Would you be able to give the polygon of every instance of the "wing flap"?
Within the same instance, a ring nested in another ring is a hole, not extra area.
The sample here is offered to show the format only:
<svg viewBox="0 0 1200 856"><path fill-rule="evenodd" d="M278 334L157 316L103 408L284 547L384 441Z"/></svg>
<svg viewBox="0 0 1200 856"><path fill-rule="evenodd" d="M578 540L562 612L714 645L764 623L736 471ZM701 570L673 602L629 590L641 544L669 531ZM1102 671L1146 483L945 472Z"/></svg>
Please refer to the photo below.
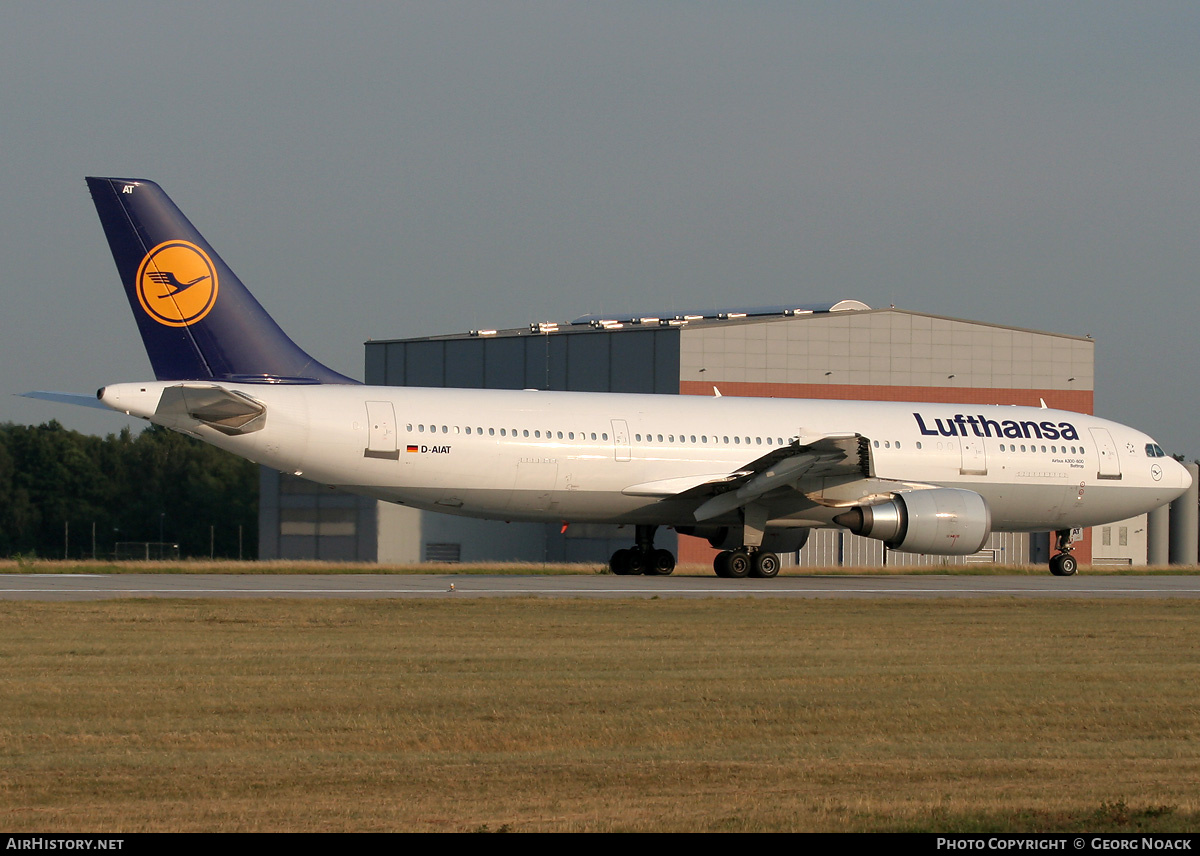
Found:
<svg viewBox="0 0 1200 856"><path fill-rule="evenodd" d="M798 481L827 455L818 453L805 453L783 459L771 467L749 478L738 488L716 495L699 506L694 513L696 520L702 522L732 511L753 501L772 490Z"/></svg>
<svg viewBox="0 0 1200 856"><path fill-rule="evenodd" d="M705 485L725 483L739 475L723 473L680 477L642 483L623 488L622 493L629 496L664 497L675 496Z"/></svg>
<svg viewBox="0 0 1200 856"><path fill-rule="evenodd" d="M714 475L708 474L660 480L631 486L622 491L627 495L661 497L696 502L694 517L699 522L711 520L756 502L773 491L789 487L799 488L802 481L831 476L865 476L869 471L869 449L861 435L851 432L801 434L788 445L776 448L734 472Z"/></svg>

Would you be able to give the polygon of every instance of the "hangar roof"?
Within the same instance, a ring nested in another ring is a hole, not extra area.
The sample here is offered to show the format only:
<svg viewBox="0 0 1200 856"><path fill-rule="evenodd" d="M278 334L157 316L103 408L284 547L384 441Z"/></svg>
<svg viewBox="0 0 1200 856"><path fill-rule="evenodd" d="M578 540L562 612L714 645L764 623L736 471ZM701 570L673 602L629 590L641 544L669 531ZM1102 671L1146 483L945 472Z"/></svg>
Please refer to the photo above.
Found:
<svg viewBox="0 0 1200 856"><path fill-rule="evenodd" d="M486 338L624 330L653 329L661 327L692 328L715 327L795 320L817 320L839 316L845 318L851 315L904 315L983 327L1032 333L1068 339L1090 341L1092 337L1036 330L989 322L956 318L888 307L875 310L859 300L844 299L831 302L785 304L766 306L752 306L665 313L649 312L583 315L570 322L543 321L531 323L525 327L502 329L480 329L448 334L405 338L368 340L367 344L418 341L439 341L480 337Z"/></svg>

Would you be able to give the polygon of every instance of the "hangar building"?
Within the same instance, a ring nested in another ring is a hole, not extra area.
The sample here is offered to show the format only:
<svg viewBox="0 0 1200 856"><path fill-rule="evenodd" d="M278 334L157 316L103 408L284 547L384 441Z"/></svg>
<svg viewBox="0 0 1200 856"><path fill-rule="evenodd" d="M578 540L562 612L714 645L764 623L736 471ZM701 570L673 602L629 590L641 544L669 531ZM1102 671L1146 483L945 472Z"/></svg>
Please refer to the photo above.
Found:
<svg viewBox="0 0 1200 856"><path fill-rule="evenodd" d="M567 324L540 322L512 330L476 330L454 335L366 342L365 381L374 385L596 391L705 395L1030 405L1093 413L1094 343L1089 337L1034 331L842 300L819 304L583 317ZM263 469L260 504L260 558L310 558L397 563L452 561L606 562L612 552L633 542L632 526L510 524L429 513L349 495ZM1049 533L1019 534L995 533L981 552L964 558L890 553L881 542L838 530L815 530L801 552L781 557L785 565L824 566L984 562L1045 564L1050 554ZM1145 564L1148 548L1146 516L1105 527L1096 540L1083 531L1075 553L1081 563ZM660 530L657 544L678 553L680 563L711 563L715 551L703 540Z"/></svg>

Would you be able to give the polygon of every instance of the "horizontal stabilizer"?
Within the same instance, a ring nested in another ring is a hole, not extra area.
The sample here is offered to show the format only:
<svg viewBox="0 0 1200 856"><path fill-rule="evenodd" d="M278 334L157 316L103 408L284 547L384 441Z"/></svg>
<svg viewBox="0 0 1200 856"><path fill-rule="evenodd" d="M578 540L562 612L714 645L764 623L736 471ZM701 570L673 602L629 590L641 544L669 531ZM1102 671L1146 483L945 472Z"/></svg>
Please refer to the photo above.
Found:
<svg viewBox="0 0 1200 856"><path fill-rule="evenodd" d="M45 391L30 391L19 395L25 397L100 409L108 411L108 407L99 400L95 394L85 394Z"/></svg>

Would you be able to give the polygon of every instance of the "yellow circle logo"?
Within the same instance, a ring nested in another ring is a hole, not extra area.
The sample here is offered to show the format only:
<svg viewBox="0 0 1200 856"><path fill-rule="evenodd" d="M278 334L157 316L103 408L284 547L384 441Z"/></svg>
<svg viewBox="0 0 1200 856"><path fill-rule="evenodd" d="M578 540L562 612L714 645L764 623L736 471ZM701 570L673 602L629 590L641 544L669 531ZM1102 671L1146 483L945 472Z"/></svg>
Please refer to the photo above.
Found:
<svg viewBox="0 0 1200 856"><path fill-rule="evenodd" d="M169 326L186 326L204 318L215 304L218 291L218 277L213 263L204 251L189 242L177 240L162 243L150 251L143 260L138 270L136 282L138 300L144 311L157 322Z"/></svg>

